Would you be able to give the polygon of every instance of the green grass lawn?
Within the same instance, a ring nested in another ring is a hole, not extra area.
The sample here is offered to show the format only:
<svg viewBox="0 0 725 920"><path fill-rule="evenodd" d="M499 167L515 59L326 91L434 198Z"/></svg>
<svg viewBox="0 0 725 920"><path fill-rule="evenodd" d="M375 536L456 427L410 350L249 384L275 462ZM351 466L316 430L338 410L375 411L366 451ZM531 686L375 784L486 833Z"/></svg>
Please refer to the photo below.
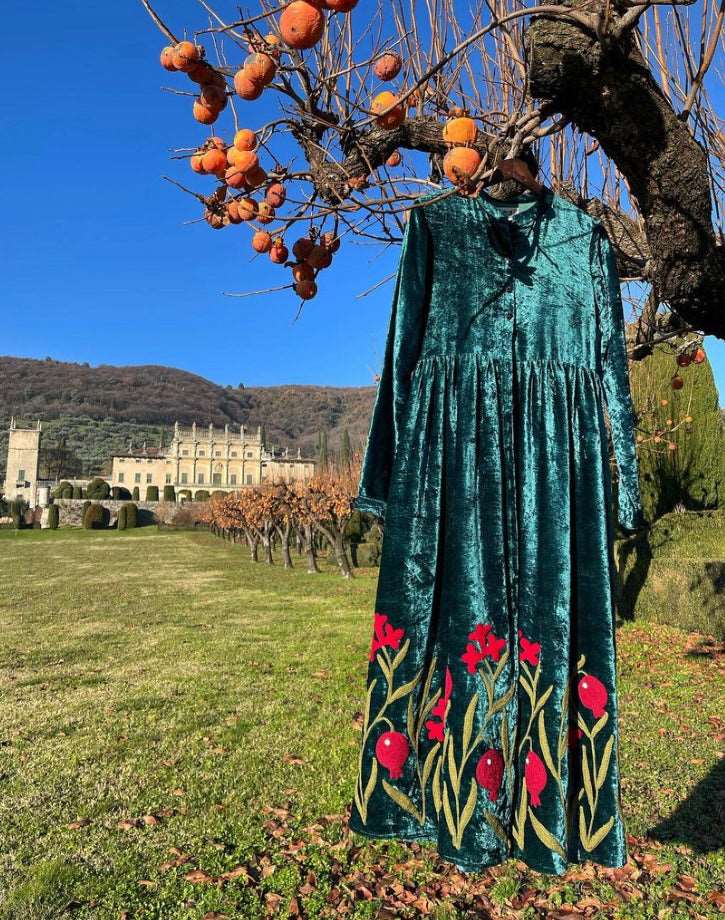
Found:
<svg viewBox="0 0 725 920"><path fill-rule="evenodd" d="M529 871L516 861L468 878L439 861L431 846L350 839L344 819L352 796L377 570L359 570L349 583L323 562L323 573L309 576L301 559L293 572L250 562L245 547L230 545L204 532L170 532L147 528L134 531L0 531L0 560L4 583L0 611L0 917L4 920L182 918L189 920L298 915L308 917L556 917L681 918L716 916L725 873L722 839L725 693L721 658L711 643L668 626L630 621L618 631L624 808L633 859L625 870L575 869L560 879Z"/></svg>

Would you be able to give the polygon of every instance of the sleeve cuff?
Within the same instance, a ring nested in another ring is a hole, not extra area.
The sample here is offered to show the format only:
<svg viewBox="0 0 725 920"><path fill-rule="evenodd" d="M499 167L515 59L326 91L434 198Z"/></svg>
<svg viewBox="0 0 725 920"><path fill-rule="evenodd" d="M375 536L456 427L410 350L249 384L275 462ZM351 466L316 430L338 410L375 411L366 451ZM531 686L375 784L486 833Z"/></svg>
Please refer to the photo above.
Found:
<svg viewBox="0 0 725 920"><path fill-rule="evenodd" d="M386 502L382 500L361 495L357 495L352 502L352 507L356 510L373 514L379 518L384 519L386 510Z"/></svg>

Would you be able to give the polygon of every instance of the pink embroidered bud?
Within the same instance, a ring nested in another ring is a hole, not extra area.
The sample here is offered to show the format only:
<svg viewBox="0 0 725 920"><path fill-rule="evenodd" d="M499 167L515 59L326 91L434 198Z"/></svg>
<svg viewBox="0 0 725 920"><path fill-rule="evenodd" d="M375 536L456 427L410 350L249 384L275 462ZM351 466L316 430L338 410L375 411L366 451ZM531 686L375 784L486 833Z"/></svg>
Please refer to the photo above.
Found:
<svg viewBox="0 0 725 920"><path fill-rule="evenodd" d="M496 801L500 788L503 777L504 769L504 761L501 752L495 749L488 749L480 758L477 765L475 773L476 779L479 785L486 790L490 801Z"/></svg>
<svg viewBox="0 0 725 920"><path fill-rule="evenodd" d="M531 797L531 804L535 807L541 805L540 794L547 784L547 774L545 766L540 757L533 751L529 751L526 757L525 764L525 777L526 785Z"/></svg>
<svg viewBox="0 0 725 920"><path fill-rule="evenodd" d="M578 686L578 694L582 705L591 711L595 718L600 718L604 713L606 704L608 700L608 696L606 688L602 682L597 678L590 674L585 674L580 680Z"/></svg>
<svg viewBox="0 0 725 920"><path fill-rule="evenodd" d="M410 748L407 738L399 732L389 731L381 735L376 743L375 754L379 763L388 770L391 779L399 779L402 774L402 768L410 752Z"/></svg>

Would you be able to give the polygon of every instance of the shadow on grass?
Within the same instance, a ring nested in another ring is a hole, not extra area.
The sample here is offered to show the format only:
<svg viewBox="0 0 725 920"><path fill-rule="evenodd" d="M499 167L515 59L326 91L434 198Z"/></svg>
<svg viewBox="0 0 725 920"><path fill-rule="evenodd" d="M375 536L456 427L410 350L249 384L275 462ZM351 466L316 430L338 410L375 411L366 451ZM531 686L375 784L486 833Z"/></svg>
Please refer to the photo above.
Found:
<svg viewBox="0 0 725 920"><path fill-rule="evenodd" d="M711 853L725 847L725 824L722 813L723 807L723 790L725 790L725 760L720 760L708 774L693 789L684 801L679 804L672 814L647 831L647 836L658 841L672 843L684 843L700 854Z"/></svg>

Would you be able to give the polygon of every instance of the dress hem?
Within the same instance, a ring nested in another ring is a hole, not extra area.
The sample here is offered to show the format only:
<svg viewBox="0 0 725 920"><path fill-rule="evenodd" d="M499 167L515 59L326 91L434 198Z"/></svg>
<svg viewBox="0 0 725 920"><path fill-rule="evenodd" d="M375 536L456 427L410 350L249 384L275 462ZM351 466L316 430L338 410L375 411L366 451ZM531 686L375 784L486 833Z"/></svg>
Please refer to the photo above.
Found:
<svg viewBox="0 0 725 920"><path fill-rule="evenodd" d="M625 866L628 860L628 856L623 861L610 861L594 859L590 857L572 859L568 858L566 867L560 872L550 867L542 867L529 861L522 856L512 855L486 863L477 864L461 862L455 857L447 855L436 849L437 854L441 860L454 865L466 873L481 871L511 861L518 861L523 863L531 870L545 874L561 877L565 875L571 867L588 862L606 868L621 868ZM398 831L384 832L372 832L368 830L360 830L350 826L351 831L369 839L398 840L405 842L427 841L437 844L438 840L437 835L408 833Z"/></svg>

